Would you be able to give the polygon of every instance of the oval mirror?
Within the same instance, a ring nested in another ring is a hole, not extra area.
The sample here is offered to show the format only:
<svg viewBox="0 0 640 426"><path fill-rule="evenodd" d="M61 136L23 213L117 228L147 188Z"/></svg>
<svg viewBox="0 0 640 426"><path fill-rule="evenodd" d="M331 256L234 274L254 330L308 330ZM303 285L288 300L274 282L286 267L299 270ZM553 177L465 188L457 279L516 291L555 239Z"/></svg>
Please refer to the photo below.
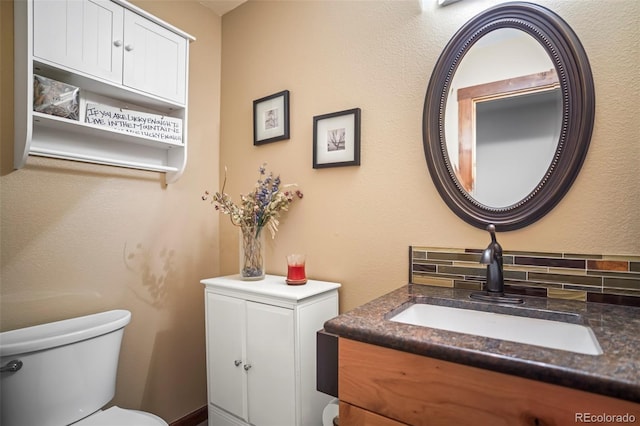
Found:
<svg viewBox="0 0 640 426"><path fill-rule="evenodd" d="M595 108L593 82L587 57L577 37L566 23L550 10L534 4L516 2L496 6L475 17L457 32L445 48L434 68L426 94L423 121L423 132L425 155L432 178L441 196L455 213L470 224L482 228L491 222L501 231L518 229L539 219L557 204L572 184L582 165L590 142Z"/></svg>

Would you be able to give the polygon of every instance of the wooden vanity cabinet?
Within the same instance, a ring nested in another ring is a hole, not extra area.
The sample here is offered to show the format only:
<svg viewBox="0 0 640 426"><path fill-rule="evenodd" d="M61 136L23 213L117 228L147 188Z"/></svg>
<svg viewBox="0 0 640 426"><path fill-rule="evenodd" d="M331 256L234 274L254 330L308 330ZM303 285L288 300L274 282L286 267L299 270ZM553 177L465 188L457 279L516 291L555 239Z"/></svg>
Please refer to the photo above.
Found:
<svg viewBox="0 0 640 426"><path fill-rule="evenodd" d="M602 414L635 416L636 420L640 419L640 404L596 394L431 358L347 339L339 338L339 378L340 426L358 425L381 426L406 425L506 425L563 425L579 423L585 416Z"/></svg>

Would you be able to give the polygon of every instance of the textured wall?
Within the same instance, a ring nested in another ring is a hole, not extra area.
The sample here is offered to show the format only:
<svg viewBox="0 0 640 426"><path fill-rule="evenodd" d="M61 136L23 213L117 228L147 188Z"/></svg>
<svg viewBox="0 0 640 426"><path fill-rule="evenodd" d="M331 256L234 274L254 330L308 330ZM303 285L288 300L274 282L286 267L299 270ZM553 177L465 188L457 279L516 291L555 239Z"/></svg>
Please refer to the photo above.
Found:
<svg viewBox="0 0 640 426"><path fill-rule="evenodd" d="M2 1L2 116L1 237L1 325L4 330L116 308L130 309L133 321L126 328L122 347L115 404L154 412L168 421L172 421L206 404L206 382L204 328L204 304L200 279L218 274L218 220L200 199L204 188L218 184L220 48L221 18L195 2L159 2L135 1L137 5L198 38L191 45L190 75L189 158L186 171L177 183L164 187L160 174L58 160L30 157L25 168L17 171L12 170L12 2Z"/></svg>
<svg viewBox="0 0 640 426"><path fill-rule="evenodd" d="M223 43L221 165L229 167L229 193L234 196L251 188L258 165L265 160L287 181L301 184L306 197L288 213L267 254L267 272L285 273L285 254L300 251L308 253L307 271L311 277L342 282L341 309L349 309L408 282L407 247L412 244L439 247L486 247L488 234L468 225L451 212L438 195L427 170L422 147L422 110L427 83L438 56L454 32L473 16L498 2L478 0L458 2L443 8L430 1L422 12L418 1L273 2L252 0L223 17ZM593 140L581 173L563 201L543 219L524 229L498 235L504 249L515 250L623 254L640 254L640 179L636 171L640 153L638 117L639 66L638 25L640 3L633 0L620 0L612 3L588 0L548 1L538 2L562 16L580 37L590 60L595 81L597 109ZM312 116L355 107L362 108L362 166L319 170L312 170ZM291 140L256 147L252 145L252 100L286 89L291 91ZM224 217L221 225L221 266L224 273L237 272L237 234Z"/></svg>
<svg viewBox="0 0 640 426"><path fill-rule="evenodd" d="M25 170L11 171L12 143L11 2L0 1L2 78L0 210L1 254L1 328L6 329L117 307L133 310L133 322L126 328L115 404L152 411L170 421L205 404L203 305L199 278L237 272L237 230L198 199L203 189L217 189L224 166L229 168L228 192L234 196L253 187L257 168L264 160L288 182L299 182L306 196L283 220L280 232L268 247L268 273L286 273L284 255L298 250L308 253L308 276L343 282L341 309L349 309L408 282L408 246L484 247L488 236L458 219L439 197L427 171L422 148L422 109L427 83L437 57L453 33L471 17L496 2L469 0L438 9L434 0L423 13L417 0L405 1L276 2L250 1L222 18L222 47L220 42L220 19L193 1L135 1L138 5L197 37L191 46L189 156L186 173L178 183L163 189L158 174L31 157ZM596 84L597 112L593 140L583 170L567 196L549 215L528 228L498 235L505 249L640 255L639 186L637 162L640 155L638 47L640 4L635 1L548 0L539 2L560 14L576 30L590 58ZM355 107L362 108L362 167L320 170L311 169L312 116ZM291 139L259 147L252 146L252 100L285 89L291 90ZM218 158L219 117L222 131ZM220 47L223 67L220 79Z"/></svg>

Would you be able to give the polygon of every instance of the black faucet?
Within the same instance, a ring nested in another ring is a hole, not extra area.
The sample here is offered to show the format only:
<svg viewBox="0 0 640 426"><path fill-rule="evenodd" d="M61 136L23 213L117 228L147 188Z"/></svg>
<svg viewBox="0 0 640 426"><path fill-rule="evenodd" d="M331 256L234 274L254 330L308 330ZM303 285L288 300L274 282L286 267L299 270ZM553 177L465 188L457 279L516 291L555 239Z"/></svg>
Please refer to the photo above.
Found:
<svg viewBox="0 0 640 426"><path fill-rule="evenodd" d="M489 294L504 295L503 261L502 248L496 239L495 231L495 227L493 224L489 224L486 229L491 234L491 242L483 252L480 261L481 264L487 265L486 282L486 290Z"/></svg>
<svg viewBox="0 0 640 426"><path fill-rule="evenodd" d="M482 253L480 263L487 265L486 274L486 284L484 292L475 292L470 294L471 298L487 301L509 303L523 303L523 299L504 295L504 281L502 248L497 241L495 233L495 225L489 224L486 229L491 234L491 242Z"/></svg>

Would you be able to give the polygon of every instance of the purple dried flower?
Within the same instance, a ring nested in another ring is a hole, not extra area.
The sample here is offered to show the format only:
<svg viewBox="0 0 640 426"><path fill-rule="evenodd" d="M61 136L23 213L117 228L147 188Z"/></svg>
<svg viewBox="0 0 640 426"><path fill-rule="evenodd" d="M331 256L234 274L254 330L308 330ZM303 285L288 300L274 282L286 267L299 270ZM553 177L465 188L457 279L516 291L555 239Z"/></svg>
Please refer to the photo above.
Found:
<svg viewBox="0 0 640 426"><path fill-rule="evenodd" d="M267 173L265 162L259 169L259 176L252 192L246 195L241 195L241 203L236 205L224 191L226 184L226 167L222 190L210 196L208 191L202 196L203 200L210 199L216 210L230 216L232 224L243 228L256 229L256 235L265 225L274 237L277 229L279 213L283 210L288 210L288 206L296 196L302 198L302 192L298 190L294 192L290 190L281 191L281 188L294 187L298 185L281 185L281 180L279 176L274 177L272 172Z"/></svg>

